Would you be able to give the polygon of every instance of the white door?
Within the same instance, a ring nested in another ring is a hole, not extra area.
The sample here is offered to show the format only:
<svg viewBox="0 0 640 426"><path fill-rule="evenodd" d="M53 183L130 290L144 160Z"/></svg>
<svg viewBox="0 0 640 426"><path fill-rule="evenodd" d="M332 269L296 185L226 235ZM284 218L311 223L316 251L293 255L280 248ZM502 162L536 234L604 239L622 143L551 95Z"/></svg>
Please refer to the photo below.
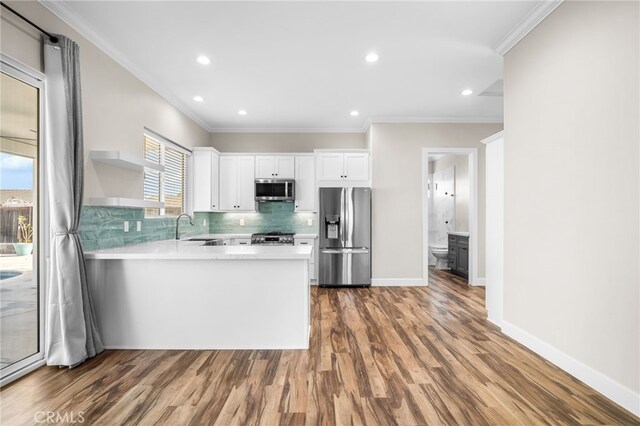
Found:
<svg viewBox="0 0 640 426"><path fill-rule="evenodd" d="M293 179L295 175L294 158L293 156L275 156L274 158L276 178L281 179Z"/></svg>
<svg viewBox="0 0 640 426"><path fill-rule="evenodd" d="M237 177L237 157L221 156L219 162L219 206L221 211L237 211L237 196L238 192Z"/></svg>
<svg viewBox="0 0 640 426"><path fill-rule="evenodd" d="M253 156L240 156L235 158L237 159L237 206L236 210L247 211L255 211L256 207L255 198L255 189L254 185L255 177L255 162Z"/></svg>
<svg viewBox="0 0 640 426"><path fill-rule="evenodd" d="M212 181L211 177L212 171L211 169L212 163L211 159L213 152L211 151L194 150L192 154L193 168L193 211L212 211Z"/></svg>
<svg viewBox="0 0 640 426"><path fill-rule="evenodd" d="M255 179L268 179L275 178L276 170L275 158L272 156L255 156Z"/></svg>
<svg viewBox="0 0 640 426"><path fill-rule="evenodd" d="M368 153L344 153L344 179L352 181L369 181L369 157Z"/></svg>
<svg viewBox="0 0 640 426"><path fill-rule="evenodd" d="M342 180L344 173L344 154L340 153L322 153L318 155L318 168L319 166L318 177L319 180Z"/></svg>
<svg viewBox="0 0 640 426"><path fill-rule="evenodd" d="M211 211L219 211L219 156L216 152L212 152L211 157Z"/></svg>
<svg viewBox="0 0 640 426"><path fill-rule="evenodd" d="M315 201L316 197L315 180L315 161L313 156L297 156L295 159L295 211L298 212L308 211L310 212L315 211Z"/></svg>

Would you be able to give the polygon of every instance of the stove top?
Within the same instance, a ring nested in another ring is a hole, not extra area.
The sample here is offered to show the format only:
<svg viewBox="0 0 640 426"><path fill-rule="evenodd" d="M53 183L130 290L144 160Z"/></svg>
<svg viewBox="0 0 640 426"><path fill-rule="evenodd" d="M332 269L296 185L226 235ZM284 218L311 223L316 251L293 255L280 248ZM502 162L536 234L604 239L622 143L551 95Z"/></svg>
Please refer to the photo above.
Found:
<svg viewBox="0 0 640 426"><path fill-rule="evenodd" d="M274 232L268 232L266 233L256 233L252 234L251 239L251 244L268 245L294 245L294 233Z"/></svg>

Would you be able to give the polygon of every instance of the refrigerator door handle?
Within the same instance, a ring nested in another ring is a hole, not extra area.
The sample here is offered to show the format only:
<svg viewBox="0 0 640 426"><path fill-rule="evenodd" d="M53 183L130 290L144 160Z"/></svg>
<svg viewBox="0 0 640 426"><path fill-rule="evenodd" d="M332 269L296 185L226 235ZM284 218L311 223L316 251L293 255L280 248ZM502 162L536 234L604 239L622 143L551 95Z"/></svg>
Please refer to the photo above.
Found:
<svg viewBox="0 0 640 426"><path fill-rule="evenodd" d="M365 248L354 248L352 249L324 249L320 250L321 253L326 254L365 254L369 253L369 249Z"/></svg>

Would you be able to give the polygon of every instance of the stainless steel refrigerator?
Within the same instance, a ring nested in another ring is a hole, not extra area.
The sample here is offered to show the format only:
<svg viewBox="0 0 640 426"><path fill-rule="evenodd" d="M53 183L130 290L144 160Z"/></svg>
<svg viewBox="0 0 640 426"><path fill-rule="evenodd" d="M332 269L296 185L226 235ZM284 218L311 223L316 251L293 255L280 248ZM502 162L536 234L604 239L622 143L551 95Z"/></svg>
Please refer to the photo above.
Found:
<svg viewBox="0 0 640 426"><path fill-rule="evenodd" d="M323 286L371 286L371 188L319 188L319 272L318 285Z"/></svg>

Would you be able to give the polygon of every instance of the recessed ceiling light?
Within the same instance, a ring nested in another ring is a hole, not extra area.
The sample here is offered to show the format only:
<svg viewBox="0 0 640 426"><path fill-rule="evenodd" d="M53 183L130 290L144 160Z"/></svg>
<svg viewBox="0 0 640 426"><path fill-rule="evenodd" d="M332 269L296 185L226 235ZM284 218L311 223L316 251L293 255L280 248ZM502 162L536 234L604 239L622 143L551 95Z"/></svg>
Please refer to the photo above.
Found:
<svg viewBox="0 0 640 426"><path fill-rule="evenodd" d="M201 55L196 58L197 62L203 65L207 65L211 62L209 58L208 57L204 55Z"/></svg>
<svg viewBox="0 0 640 426"><path fill-rule="evenodd" d="M350 112L350 115L354 117L359 115L359 112L356 110L354 110Z"/></svg>
<svg viewBox="0 0 640 426"><path fill-rule="evenodd" d="M247 115L247 111L245 110L240 110L239 109L238 114L243 116Z"/></svg>
<svg viewBox="0 0 640 426"><path fill-rule="evenodd" d="M195 102L203 102L204 100L205 99L201 96L194 96L193 99Z"/></svg>
<svg viewBox="0 0 640 426"><path fill-rule="evenodd" d="M365 58L366 61L370 63L373 63L378 61L379 57L377 53L373 52L367 54Z"/></svg>
<svg viewBox="0 0 640 426"><path fill-rule="evenodd" d="M473 94L473 90L471 89L465 89L460 93L464 96L468 96L472 94Z"/></svg>

